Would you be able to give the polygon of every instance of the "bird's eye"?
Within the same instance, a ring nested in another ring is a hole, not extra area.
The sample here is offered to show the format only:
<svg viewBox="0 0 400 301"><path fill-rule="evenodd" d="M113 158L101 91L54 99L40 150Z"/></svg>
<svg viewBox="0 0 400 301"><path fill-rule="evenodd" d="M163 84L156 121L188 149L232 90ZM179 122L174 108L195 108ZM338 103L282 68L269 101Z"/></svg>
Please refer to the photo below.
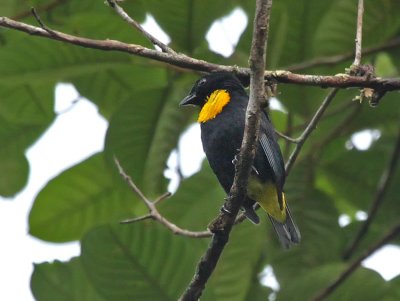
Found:
<svg viewBox="0 0 400 301"><path fill-rule="evenodd" d="M206 83L206 79L204 78L202 79L198 82L198 85L199 87L204 85Z"/></svg>

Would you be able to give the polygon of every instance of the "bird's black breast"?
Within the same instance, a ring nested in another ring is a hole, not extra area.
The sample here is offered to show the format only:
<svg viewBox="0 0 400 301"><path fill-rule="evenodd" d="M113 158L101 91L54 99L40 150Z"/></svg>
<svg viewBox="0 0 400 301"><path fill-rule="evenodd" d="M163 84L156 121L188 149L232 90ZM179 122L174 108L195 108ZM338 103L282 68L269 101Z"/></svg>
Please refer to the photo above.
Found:
<svg viewBox="0 0 400 301"><path fill-rule="evenodd" d="M232 184L235 171L233 161L240 148L243 137L245 118L246 103L235 102L232 101L224 108L222 112L213 119L201 124L201 135L203 147L210 165L217 177L226 192L228 193Z"/></svg>

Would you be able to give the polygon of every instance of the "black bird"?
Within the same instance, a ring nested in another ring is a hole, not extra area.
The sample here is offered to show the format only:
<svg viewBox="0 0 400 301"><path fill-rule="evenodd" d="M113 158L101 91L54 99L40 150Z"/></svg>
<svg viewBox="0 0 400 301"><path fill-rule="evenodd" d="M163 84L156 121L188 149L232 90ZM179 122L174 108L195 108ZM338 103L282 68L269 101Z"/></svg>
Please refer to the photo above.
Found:
<svg viewBox="0 0 400 301"><path fill-rule="evenodd" d="M223 72L215 72L200 78L194 85L188 96L181 101L180 105L194 105L200 107L198 121L201 126L201 136L203 147L210 165L226 193L230 191L233 181L235 170L234 165L235 157L241 146L245 124L245 114L249 98L244 88L238 79L233 73ZM292 245L300 242L300 232L294 222L283 192L283 188L285 181L285 170L282 155L275 134L273 126L267 114L264 110L261 117L259 141L247 190L248 195L243 205L245 216L255 224L259 224L259 218L253 209L256 201L267 213L283 247L288 248Z"/></svg>

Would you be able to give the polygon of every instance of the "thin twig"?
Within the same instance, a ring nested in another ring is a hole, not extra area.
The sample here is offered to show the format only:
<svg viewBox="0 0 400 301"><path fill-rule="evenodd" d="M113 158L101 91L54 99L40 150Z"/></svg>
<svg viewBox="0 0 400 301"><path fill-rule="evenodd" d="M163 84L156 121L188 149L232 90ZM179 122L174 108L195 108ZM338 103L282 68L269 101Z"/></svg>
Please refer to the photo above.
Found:
<svg viewBox="0 0 400 301"><path fill-rule="evenodd" d="M275 129L275 133L280 137L288 141L289 142L298 144L296 143L298 143L298 139L290 137L284 134L283 133L276 130Z"/></svg>
<svg viewBox="0 0 400 301"><path fill-rule="evenodd" d="M397 237L400 233L400 224L397 224L380 240L372 246L367 250L351 264L330 284L313 298L310 300L315 301L320 301L324 299L334 292L352 273L356 271L363 261L383 246L391 241Z"/></svg>
<svg viewBox="0 0 400 301"><path fill-rule="evenodd" d="M354 56L354 51L350 51L348 52L331 56L326 56L314 58L307 61L305 61L284 67L283 69L293 72L295 72L315 67L324 66L331 66L352 59ZM400 47L400 39L399 37L381 45L365 48L361 52L363 56L373 54L378 52L385 51L396 48Z"/></svg>
<svg viewBox="0 0 400 301"><path fill-rule="evenodd" d="M0 27L5 27L31 34L80 46L87 48L99 49L107 51L115 51L127 53L166 63L175 66L188 69L205 72L220 71L234 72L241 77L248 77L251 69L242 67L220 65L193 58L180 53L174 54L162 52L134 44L129 44L114 40L97 40L85 38L67 34L53 30L49 32L40 27L29 25L25 23L12 20L6 17L0 17ZM368 87L380 91L387 91L400 90L400 79L396 78L370 78L341 74L333 76L311 75L298 74L283 70L278 70L274 71L265 71L264 75L266 80L271 80L279 83L294 84L306 86L311 86L345 88L355 87L362 88Z"/></svg>
<svg viewBox="0 0 400 301"><path fill-rule="evenodd" d="M154 205L157 205L163 201L171 196L172 194L171 192L167 192L163 194L154 201Z"/></svg>
<svg viewBox="0 0 400 301"><path fill-rule="evenodd" d="M107 2L111 8L113 8L118 15L129 24L144 35L153 45L160 47L160 48L163 52L175 54L175 51L173 50L165 44L149 33L137 22L128 15L121 6L120 6L113 0L107 0Z"/></svg>
<svg viewBox="0 0 400 301"><path fill-rule="evenodd" d="M317 124L321 118L323 114L331 102L334 98L338 91L338 89L336 88L331 90L324 100L321 105L318 109L308 125L300 137L295 140L297 140L297 144L285 166L286 174L290 174L289 173L297 157L301 150L304 143L309 136L316 127Z"/></svg>
<svg viewBox="0 0 400 301"><path fill-rule="evenodd" d="M32 13L35 18L39 24L41 28L47 32L52 35L54 35L54 34L53 30L52 30L45 25L36 11L36 9L32 7L31 10Z"/></svg>
<svg viewBox="0 0 400 301"><path fill-rule="evenodd" d="M130 176L126 174L120 163L116 157L114 157L114 161L117 167L120 174L123 178L128 184L132 191L136 193L140 198L143 202L149 211L149 213L143 216L125 220L122 221L123 224L132 223L140 221L147 219L153 219L157 221L163 225L173 233L177 235L180 235L193 238L200 238L209 237L212 235L210 231L192 231L181 228L171 222L165 218L161 215L156 207L156 204L171 195L168 193L166 193L161 196L154 202L150 201L137 186L133 181Z"/></svg>
<svg viewBox="0 0 400 301"><path fill-rule="evenodd" d="M363 24L364 4L364 0L359 0L358 3L357 27L357 29L355 43L355 58L353 64L355 66L359 66L361 62L362 46L362 30Z"/></svg>
<svg viewBox="0 0 400 301"><path fill-rule="evenodd" d="M348 247L344 253L343 257L345 261L350 258L358 246L363 237L365 236L383 201L388 188L392 179L398 163L400 155L400 126L399 131L392 155L387 166L383 172L380 178L375 195L368 212L368 217L362 225L357 234Z"/></svg>
<svg viewBox="0 0 400 301"><path fill-rule="evenodd" d="M265 102L264 74L266 50L266 44L268 33L270 12L272 4L272 0L257 0L255 17L253 27L253 36L249 60L250 68L250 88L249 103L246 112L246 120L243 140L240 151L234 179L233 184L228 197L223 206L224 210L223 209L219 215L209 226L210 230L214 233L211 243L199 262L194 276L189 285L179 300L184 301L197 301L201 296L207 282L212 273L229 238L229 235L241 205L246 195L246 190L248 178L250 174L254 158L257 143L261 112L261 105Z"/></svg>
<svg viewBox="0 0 400 301"><path fill-rule="evenodd" d="M42 12L47 12L64 3L67 0L57 0L53 1L43 5L39 5L37 8L37 11ZM12 19L17 20L18 20L31 16L32 12L32 9L30 9L19 13L18 14L13 16Z"/></svg>
<svg viewBox="0 0 400 301"><path fill-rule="evenodd" d="M153 218L154 217L150 214L148 214L146 215L134 218L123 220L119 223L124 224L128 224L133 223L144 220Z"/></svg>

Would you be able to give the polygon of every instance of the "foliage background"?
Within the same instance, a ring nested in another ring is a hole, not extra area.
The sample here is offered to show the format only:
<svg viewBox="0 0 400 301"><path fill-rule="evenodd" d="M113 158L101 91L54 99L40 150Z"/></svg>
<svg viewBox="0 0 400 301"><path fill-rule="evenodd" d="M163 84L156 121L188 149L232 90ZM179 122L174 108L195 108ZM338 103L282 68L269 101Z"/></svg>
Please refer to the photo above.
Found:
<svg viewBox="0 0 400 301"><path fill-rule="evenodd" d="M37 300L176 300L191 278L197 260L207 246L207 241L174 236L160 225L147 221L128 226L118 225L119 220L145 213L145 208L121 180L111 159L115 153L124 167L147 196L154 198L166 191L168 182L164 175L167 159L176 147L180 136L194 120L195 111L178 109L178 105L198 75L156 62L124 54L81 48L2 29L0 33L0 140L0 196L13 196L25 186L30 170L24 151L37 140L55 119L53 90L57 82L72 82L81 95L90 99L109 122L104 150L64 172L49 182L37 196L29 216L29 233L35 237L57 243L80 240L82 255L67 262L42 263L35 266L31 281L32 292ZM276 295L277 300L307 300L339 274L346 264L340 256L360 225L354 214L360 210L367 211L381 174L388 162L399 127L400 108L398 92L387 94L377 109L350 100L359 92L354 89L340 92L321 123L308 141L287 181L286 192L303 237L301 246L288 252L282 252L267 221L256 227L246 222L234 229L228 246L201 300L265 300L272 290L260 285L259 274L267 264L272 266L282 289ZM168 0L127 1L122 5L138 22L143 22L147 14L151 14L171 39L170 46L177 51L217 63L245 66L249 56L254 1ZM269 69L283 69L289 65L317 57L353 51L357 1L281 0L273 4L267 65ZM2 0L0 14L36 24L28 12L30 6L43 7L56 2L50 9L39 9L42 19L51 28L82 36L99 39L111 38L152 47L141 35L133 30L100 1ZM182 181L176 193L161 205L162 212L176 224L189 229L202 230L216 214L224 195L206 162L200 172ZM278 97L288 112L271 111L277 130L286 131L290 122L293 136L299 135L327 91L319 88L280 85ZM380 45L398 36L400 32L400 3L395 0L365 0L363 47ZM400 277L386 282L374 271L360 268L331 296L330 300L396 300L400 294ZM228 14L236 7L241 7L250 20L233 54L226 58L209 50L205 36L213 21ZM399 217L399 171L397 171L378 215L355 256L384 234ZM375 64L378 76L399 76L400 52L396 49L364 57L362 61ZM360 151L348 143L353 133L366 129L379 130L380 136L368 150ZM334 74L342 72L352 61L347 61L334 66L305 69L303 73ZM342 213L353 218L348 226L340 228L337 221ZM292 148L281 141L285 154Z"/></svg>

